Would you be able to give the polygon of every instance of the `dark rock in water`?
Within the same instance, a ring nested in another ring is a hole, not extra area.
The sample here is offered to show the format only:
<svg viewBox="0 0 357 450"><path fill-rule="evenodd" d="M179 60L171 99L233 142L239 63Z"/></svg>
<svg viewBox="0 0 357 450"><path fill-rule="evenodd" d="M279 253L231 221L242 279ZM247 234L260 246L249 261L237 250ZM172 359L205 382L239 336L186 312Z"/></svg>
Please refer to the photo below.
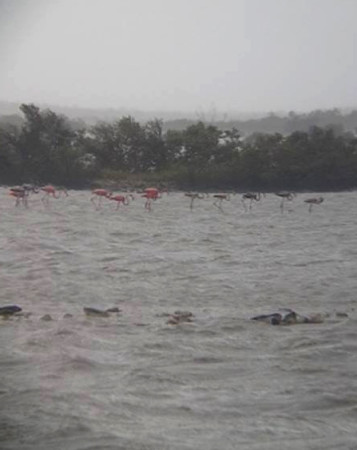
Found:
<svg viewBox="0 0 357 450"><path fill-rule="evenodd" d="M45 315L40 318L40 320L45 321L51 321L54 319L48 314Z"/></svg>
<svg viewBox="0 0 357 450"><path fill-rule="evenodd" d="M10 316L22 311L22 308L18 306L14 305L10 305L6 306L0 307L0 316L6 316L4 317Z"/></svg>
<svg viewBox="0 0 357 450"><path fill-rule="evenodd" d="M169 315L169 319L166 324L176 325L182 323L188 323L193 322L193 315L191 312L187 311L175 311L175 313Z"/></svg>
<svg viewBox="0 0 357 450"><path fill-rule="evenodd" d="M65 319L68 319L73 317L73 315L69 313L67 313L63 315L64 320Z"/></svg>
<svg viewBox="0 0 357 450"><path fill-rule="evenodd" d="M272 325L288 325L306 323L319 323L323 322L323 317L319 314L308 316L303 316L290 309L283 309L278 312L269 314L256 316L251 318L251 320L261 321L268 323Z"/></svg>
<svg viewBox="0 0 357 450"><path fill-rule="evenodd" d="M83 309L85 314L88 316L103 317L109 317L110 314L107 311L89 307L84 307Z"/></svg>
<svg viewBox="0 0 357 450"><path fill-rule="evenodd" d="M286 314L277 313L273 313L265 315L261 315L257 316L251 318L251 320L261 321L272 324L273 325L278 325L291 323L295 323L296 321L296 313L293 312Z"/></svg>
<svg viewBox="0 0 357 450"><path fill-rule="evenodd" d="M120 312L119 308L115 307L110 308L105 310L101 310L96 308L88 307L84 307L83 309L86 315L89 316L104 317L108 317L113 313L118 313Z"/></svg>
<svg viewBox="0 0 357 450"><path fill-rule="evenodd" d="M345 318L349 317L347 313L346 312L336 311L335 316L339 318Z"/></svg>
<svg viewBox="0 0 357 450"><path fill-rule="evenodd" d="M120 311L120 309L116 307L111 307L113 308L106 309L106 312L111 313L119 313Z"/></svg>
<svg viewBox="0 0 357 450"><path fill-rule="evenodd" d="M96 308L88 307L84 307L83 309L86 315L89 316L104 317L108 317L112 314L110 313L116 313L120 312L119 308L115 307L104 310L101 310Z"/></svg>
<svg viewBox="0 0 357 450"><path fill-rule="evenodd" d="M186 318L193 317L193 313L189 311L176 311L175 310L174 315L178 316L182 318Z"/></svg>

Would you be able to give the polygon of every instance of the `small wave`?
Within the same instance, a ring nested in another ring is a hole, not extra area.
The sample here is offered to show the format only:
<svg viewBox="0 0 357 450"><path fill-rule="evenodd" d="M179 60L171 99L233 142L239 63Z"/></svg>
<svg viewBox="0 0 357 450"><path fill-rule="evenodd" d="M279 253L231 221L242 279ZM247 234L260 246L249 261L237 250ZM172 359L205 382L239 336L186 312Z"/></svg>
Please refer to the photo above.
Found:
<svg viewBox="0 0 357 450"><path fill-rule="evenodd" d="M197 357L193 358L193 362L195 363L202 364L213 364L222 363L226 361L226 359L213 357L211 356L204 356L200 357Z"/></svg>
<svg viewBox="0 0 357 450"><path fill-rule="evenodd" d="M61 363L61 371L69 372L76 371L90 372L90 371L98 369L100 366L100 364L91 359L81 356L74 356Z"/></svg>

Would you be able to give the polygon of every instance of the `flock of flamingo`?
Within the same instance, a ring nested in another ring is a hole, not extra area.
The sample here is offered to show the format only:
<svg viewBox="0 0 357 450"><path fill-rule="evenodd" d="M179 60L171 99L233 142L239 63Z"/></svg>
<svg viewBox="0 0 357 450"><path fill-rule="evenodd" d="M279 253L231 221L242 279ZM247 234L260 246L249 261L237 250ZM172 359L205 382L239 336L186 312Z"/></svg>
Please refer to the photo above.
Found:
<svg viewBox="0 0 357 450"><path fill-rule="evenodd" d="M16 198L15 206L23 205L28 208L28 199L31 194L43 193L41 200L45 206L48 206L50 197L58 199L62 196L67 197L69 194L65 188L56 188L51 185L40 187L30 184L24 184L20 186L10 187L9 194ZM129 205L130 201L135 200L135 194L131 193L127 194L115 194L107 189L100 188L92 190L91 200L96 209L101 209L102 205L103 199L116 202L116 209L119 209L120 205ZM224 201L229 201L233 194L227 193L220 193L214 194L191 192L185 192L184 196L190 198L190 210L193 210L195 200L202 199L212 196L214 200L213 205L222 211L222 206ZM151 211L153 201L160 199L163 193L168 193L167 188L165 190L153 187L149 187L140 192L135 193L146 199L144 206L147 211ZM258 202L266 195L259 192L248 192L241 195L241 200L245 211L251 210L254 203ZM292 201L296 196L295 192L281 191L274 194L281 198L280 207L282 213L284 210L285 201ZM324 197L320 197L305 198L304 202L309 205L308 211L311 212L314 205L319 205L324 201Z"/></svg>
<svg viewBox="0 0 357 450"><path fill-rule="evenodd" d="M252 209L254 202L259 202L262 196L265 197L266 195L259 192L249 192L242 194L242 200L243 206L245 211ZM284 207L285 201L292 201L296 197L296 193L285 191L277 192L276 191L275 195L281 197L280 208L281 212L284 212ZM222 209L222 203L224 200L229 201L231 194L222 193L218 194L212 194L215 199L213 204L220 209ZM309 204L309 212L311 212L313 205L319 205L324 201L324 197L313 197L304 200L305 203ZM191 198L190 207L191 211L193 209L194 199L200 199L204 198L209 194L191 193L185 193L185 197L186 196ZM250 202L249 203L249 207L247 207L246 201Z"/></svg>

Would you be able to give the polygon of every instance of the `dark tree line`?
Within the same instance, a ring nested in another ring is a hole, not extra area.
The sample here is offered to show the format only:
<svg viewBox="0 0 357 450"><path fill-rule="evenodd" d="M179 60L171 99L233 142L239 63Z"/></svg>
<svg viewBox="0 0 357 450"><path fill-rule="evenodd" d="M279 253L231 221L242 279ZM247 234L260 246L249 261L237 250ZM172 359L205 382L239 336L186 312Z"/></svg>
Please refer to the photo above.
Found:
<svg viewBox="0 0 357 450"><path fill-rule="evenodd" d="M323 127L331 127L335 129L336 133L343 132L343 130L349 131L355 133L357 130L357 110L353 110L349 112L342 113L338 108L328 110L317 110L306 113L298 113L291 111L286 115L279 115L272 113L259 118L256 117L245 120L229 119L226 115L223 121L216 118L214 114L209 117L203 114L201 120L205 123L209 123L216 126L221 129L234 128L239 129L243 136L247 136L253 133L280 133L284 135L290 134L296 131L302 131L309 132L310 128L314 126ZM183 129L192 124L194 121L187 119L166 121L165 126L166 129Z"/></svg>
<svg viewBox="0 0 357 450"><path fill-rule="evenodd" d="M153 180L166 183L178 188L207 189L211 188L268 190L281 189L301 190L306 189L337 190L357 187L357 139L352 133L344 133L334 127L313 127L306 131L295 131L287 135L281 134L255 133L244 139L236 128L222 130L216 126L199 122L190 124L182 130L163 130L163 122L156 119L142 125L129 115L111 123L99 123L92 127L81 126L65 117L48 110L40 110L37 106L23 104L20 108L25 118L21 125L2 124L0 128L0 183L5 184L18 184L28 182L39 184L51 183L71 187L87 187L96 181L107 181Z"/></svg>

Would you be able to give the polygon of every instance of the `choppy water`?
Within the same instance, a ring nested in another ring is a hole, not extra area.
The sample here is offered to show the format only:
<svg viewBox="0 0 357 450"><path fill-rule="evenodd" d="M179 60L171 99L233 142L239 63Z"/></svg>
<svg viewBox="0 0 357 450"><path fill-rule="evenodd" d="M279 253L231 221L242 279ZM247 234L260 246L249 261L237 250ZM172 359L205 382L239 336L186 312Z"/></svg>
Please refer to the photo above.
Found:
<svg viewBox="0 0 357 450"><path fill-rule="evenodd" d="M155 202L150 213L144 210L142 197L116 212L111 201L98 212L89 201L90 192L70 192L69 198L52 201L46 209L38 196L30 199L30 208L14 207L14 202L3 187L0 191L0 305L17 304L33 314L29 317L0 321L0 449L56 450L123 449L127 450L196 449L357 449L357 295L357 220L356 193L324 194L325 202L309 214L303 200L309 195L299 195L281 215L277 196L269 195L245 214L238 195L223 204L223 212L213 206L212 198L196 201L193 212L189 211L189 200L180 193L173 193ZM249 321L251 315L269 312L278 307L290 307L301 313L321 312L331 314L324 323L279 327ZM193 311L196 322L177 326L167 325L163 313L179 310ZM82 312L83 305L104 308L118 306L123 313L109 318L86 318ZM48 322L39 319L49 313L55 320ZM336 312L347 313L348 317L337 317ZM72 318L63 319L65 313L73 314Z"/></svg>

